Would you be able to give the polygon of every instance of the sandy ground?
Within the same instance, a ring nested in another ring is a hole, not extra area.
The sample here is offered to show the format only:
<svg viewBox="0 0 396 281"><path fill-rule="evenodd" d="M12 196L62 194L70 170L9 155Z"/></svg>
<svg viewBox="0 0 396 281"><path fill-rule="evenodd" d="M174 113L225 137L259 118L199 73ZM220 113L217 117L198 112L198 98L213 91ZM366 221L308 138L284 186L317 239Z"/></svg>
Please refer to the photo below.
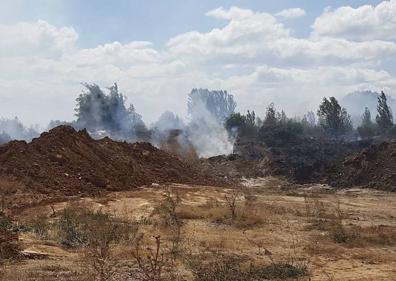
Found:
<svg viewBox="0 0 396 281"><path fill-rule="evenodd" d="M254 196L254 206L253 226L246 227L229 224L214 223L211 218L184 217L183 235L191 248L218 248L229 253L248 255L255 259L260 256L261 249L267 249L271 254L271 259L278 261L286 261L291 258L302 260L308 264L311 275L304 280L390 280L396 280L396 243L377 243L364 241L360 244L336 243L330 236L327 230L312 227L313 215L309 215L321 204L326 212L333 214L335 209L341 210L344 217L342 222L346 227L357 226L363 227L386 226L396 229L396 194L372 190L352 189L335 192L325 186L317 185L295 186L274 178L246 180L244 191ZM96 210L101 210L126 219L135 220L149 217L155 208L164 197L166 190L170 189L181 197L181 210L185 213L191 213L198 216L199 210L206 211L209 202L215 201L222 207L225 203L225 194L230 194L232 190L215 187L176 185L168 186L154 186L140 188L134 191L112 193L100 198L84 198L77 201L77 205L84 205ZM25 252L41 254L41 259L30 259L6 265L7 272L14 272L15 280L73 280L74 270L81 269L79 262L82 255L77 251L64 249L54 242L40 239L32 233L23 233L20 238ZM16 219L22 224L39 215L56 217L69 202L61 202L55 204L27 209L20 213ZM246 212L245 203L240 199L238 212Z"/></svg>

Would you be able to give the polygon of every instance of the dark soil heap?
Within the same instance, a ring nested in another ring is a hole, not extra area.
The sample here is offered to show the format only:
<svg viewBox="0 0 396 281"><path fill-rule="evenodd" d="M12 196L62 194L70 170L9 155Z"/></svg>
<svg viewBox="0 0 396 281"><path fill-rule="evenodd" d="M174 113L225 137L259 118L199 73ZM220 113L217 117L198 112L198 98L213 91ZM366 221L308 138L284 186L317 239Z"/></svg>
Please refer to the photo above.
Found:
<svg viewBox="0 0 396 281"><path fill-rule="evenodd" d="M251 178L271 175L284 177L293 182L302 183L322 182L327 177L327 169L336 163L343 160L346 155L360 150L368 146L369 142L345 142L328 139L310 138L298 138L282 142L275 142L267 143L263 140L250 138L251 139L238 139L234 146L234 150L235 154L227 156L218 156L207 159L206 163L210 170L219 175L231 178L236 177L242 177Z"/></svg>
<svg viewBox="0 0 396 281"><path fill-rule="evenodd" d="M328 172L328 178L327 180L329 184L338 187L352 187L354 186L369 187L391 191L396 191L396 142L384 142L384 143L373 145L357 153L352 154L346 157L343 161L332 167Z"/></svg>
<svg viewBox="0 0 396 281"><path fill-rule="evenodd" d="M37 193L57 195L94 195L104 191L111 191L124 190L153 183L164 183L168 182L183 183L215 184L209 177L205 176L195 168L175 156L154 147L148 143L135 143L117 142L107 138L96 140L92 139L85 130L77 131L68 126L59 126L35 139L30 144L23 141L13 141L0 147L0 177L10 178L23 184L27 190Z"/></svg>

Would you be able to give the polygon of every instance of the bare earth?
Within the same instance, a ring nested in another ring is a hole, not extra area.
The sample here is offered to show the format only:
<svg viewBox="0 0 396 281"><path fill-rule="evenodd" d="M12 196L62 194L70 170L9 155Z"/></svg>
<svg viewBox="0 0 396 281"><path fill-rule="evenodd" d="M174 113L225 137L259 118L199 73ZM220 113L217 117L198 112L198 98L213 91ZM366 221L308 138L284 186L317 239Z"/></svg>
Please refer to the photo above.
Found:
<svg viewBox="0 0 396 281"><path fill-rule="evenodd" d="M239 197L237 211L247 219L239 219L234 223L226 223L216 222L216 218L227 212L224 195L229 194L233 190L218 187L181 185L153 186L140 188L135 191L109 193L106 197L77 199L78 203L92 209L110 213L114 216L130 220L139 220L150 217L154 209L165 196L165 191L170 189L181 197L181 204L177 209L184 222L183 233L185 243L191 249L217 248L231 254L251 256L252 260L260 258L265 262L278 261L285 261L291 258L302 260L308 264L311 276L299 280L361 280L389 281L396 280L396 237L385 233L385 239L375 229L379 227L396 234L396 194L366 189L351 189L334 192L325 186L317 185L295 186L274 178L263 178L245 182L244 194ZM84 269L81 264L82 252L63 248L52 239L43 239L30 232L24 232L20 237L24 252L36 257L5 265L3 280L73 280ZM330 229L315 225L324 217L329 218L337 212L342 212L342 225L349 229L355 229L364 236L350 242L340 243L334 240ZM40 215L53 219L71 202L61 202L51 205L47 205L26 209L15 219L22 224ZM128 260L129 247L125 246L116 252L123 259ZM246 193L254 197L251 207L246 205ZM322 208L322 214L317 215L318 208ZM267 251L267 255L260 254L263 249ZM365 236L367 229L374 230Z"/></svg>

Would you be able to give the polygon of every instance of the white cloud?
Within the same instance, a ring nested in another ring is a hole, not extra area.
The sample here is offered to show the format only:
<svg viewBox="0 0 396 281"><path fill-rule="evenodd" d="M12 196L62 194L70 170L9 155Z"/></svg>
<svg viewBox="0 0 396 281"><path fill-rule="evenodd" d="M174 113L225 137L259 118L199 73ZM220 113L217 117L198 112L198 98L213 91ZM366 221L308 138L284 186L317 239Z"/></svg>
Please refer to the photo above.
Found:
<svg viewBox="0 0 396 281"><path fill-rule="evenodd" d="M81 89L80 82L94 82L106 87L117 81L120 88L149 123L168 109L183 115L186 109L186 94L193 88L227 89L236 97L240 110L252 109L263 115L267 104L273 101L293 114L302 112L317 104L325 95L342 95L352 91L363 89L394 91L396 80L390 66L396 62L396 44L387 30L394 18L388 16L383 30L372 33L366 40L359 35L359 40L337 26L333 34L325 30L323 20L329 15L338 14L338 9L326 12L316 20L312 36L301 38L294 37L289 29L273 14L234 7L228 9L221 7L206 13L211 17L225 21L221 26L205 32L190 31L170 38L163 49L156 48L149 42L111 42L91 48L79 48L76 43L79 35L72 27L57 27L43 21L0 26L0 93L2 100L0 104L0 115L18 115L25 121L44 124L51 119L72 119L74 101ZM376 10L383 5L391 5L395 1L388 1L372 9ZM364 5L353 10L367 9ZM56 106L60 101L63 107Z"/></svg>
<svg viewBox="0 0 396 281"><path fill-rule="evenodd" d="M237 19L241 20L248 17L250 17L255 14L254 13L253 11L246 9L242 9L234 6L229 9L228 10L222 7L212 10L206 13L207 16L210 16L219 19L228 20L233 19Z"/></svg>
<svg viewBox="0 0 396 281"><path fill-rule="evenodd" d="M299 8L289 8L291 9L286 9L281 11L276 14L276 16L288 19L303 17L306 13L307 12L303 9Z"/></svg>
<svg viewBox="0 0 396 281"><path fill-rule="evenodd" d="M355 8L344 6L334 10L327 9L321 16L317 18L312 26L313 30L313 35L318 36L325 36L338 37L355 40L396 40L396 0L390 0L388 1L383 1L376 6L366 5Z"/></svg>
<svg viewBox="0 0 396 281"><path fill-rule="evenodd" d="M64 27L58 28L44 21L40 20L32 23L22 22L12 25L0 25L0 56L5 57L23 55L28 55L32 56L37 55L49 57L50 56L59 55L73 48L75 43L78 39L78 35L74 29L70 27Z"/></svg>

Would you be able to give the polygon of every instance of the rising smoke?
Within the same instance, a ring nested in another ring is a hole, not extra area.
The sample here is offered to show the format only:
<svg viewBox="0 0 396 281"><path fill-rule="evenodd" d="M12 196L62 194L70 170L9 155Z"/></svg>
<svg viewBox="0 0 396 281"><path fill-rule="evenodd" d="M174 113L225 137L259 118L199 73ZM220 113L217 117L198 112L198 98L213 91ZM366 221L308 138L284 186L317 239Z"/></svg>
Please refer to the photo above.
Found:
<svg viewBox="0 0 396 281"><path fill-rule="evenodd" d="M233 149L233 143L226 130L224 124L225 120L235 111L236 105L232 95L230 95L225 91L210 91L206 89L193 89L189 95L188 106L188 111L190 119L188 134L191 142L196 149L198 154L203 157L209 157L214 155L227 154L231 153Z"/></svg>
<svg viewBox="0 0 396 281"><path fill-rule="evenodd" d="M206 89L193 89L188 97L188 119L187 124L180 118L176 115L170 112L163 113L158 120L152 127L152 141L161 147L171 144L174 150L175 139L179 146L176 150L184 154L194 149L197 155L201 157L208 157L216 155L232 153L233 147L233 143L228 134L224 126L224 121L234 112L236 105L232 95L230 95L225 91L210 91Z"/></svg>
<svg viewBox="0 0 396 281"><path fill-rule="evenodd" d="M147 130L141 116L137 114L132 104L127 109L125 96L119 92L117 83L108 88L109 93L107 95L97 84L83 84L85 90L81 93L77 99L76 115L77 119L74 123L73 126L79 129L85 128L94 138L100 138L108 136L116 140L122 140L135 141L143 138Z"/></svg>
<svg viewBox="0 0 396 281"><path fill-rule="evenodd" d="M11 140L22 140L31 141L31 140L39 135L38 130L34 128L28 128L24 126L20 120L16 117L13 119L0 118L0 144L5 143Z"/></svg>

